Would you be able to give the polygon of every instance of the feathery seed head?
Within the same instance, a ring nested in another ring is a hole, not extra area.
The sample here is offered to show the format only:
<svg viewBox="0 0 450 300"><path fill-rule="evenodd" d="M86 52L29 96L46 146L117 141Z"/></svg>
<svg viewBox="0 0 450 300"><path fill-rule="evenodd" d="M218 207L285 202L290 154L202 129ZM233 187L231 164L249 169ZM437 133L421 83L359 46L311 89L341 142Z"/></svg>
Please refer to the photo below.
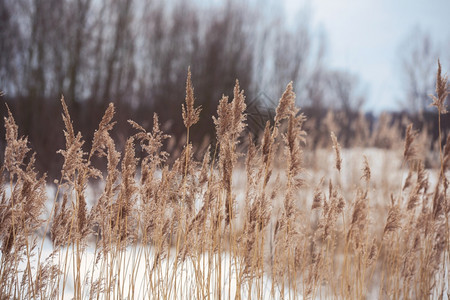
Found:
<svg viewBox="0 0 450 300"><path fill-rule="evenodd" d="M436 77L436 95L438 96L431 95L432 100L433 102L429 105L431 106L435 106L438 110L440 114L446 114L447 112L446 106L445 103L444 103L449 93L448 82L448 78L446 74L442 75L441 65L439 59L438 62L438 69Z"/></svg>
<svg viewBox="0 0 450 300"><path fill-rule="evenodd" d="M63 109L63 113L62 115L66 130L65 129L64 133L66 137L66 148L69 148L71 143L73 143L75 139L75 136L72 123L68 109L64 99L64 98L63 94L61 97L61 101Z"/></svg>
<svg viewBox="0 0 450 300"><path fill-rule="evenodd" d="M390 207L386 224L384 230L384 234L385 234L396 231L397 229L401 228L401 225L402 215L400 207L396 204L395 204Z"/></svg>
<svg viewBox="0 0 450 300"><path fill-rule="evenodd" d="M194 100L195 102L194 93L194 89L192 85L191 79L191 75L190 66L188 69L188 73L186 83L186 98L185 96L186 107L183 103L182 108L182 115L185 127L188 128L195 124L199 121L199 116L201 111L201 107L194 108Z"/></svg>
<svg viewBox="0 0 450 300"><path fill-rule="evenodd" d="M91 150L90 155L97 153L99 157L106 156L105 150L111 141L113 143L112 139L110 136L109 131L111 131L116 123L117 122L111 122L114 116L115 112L114 104L110 103L102 118L101 122L100 122L98 130L95 131Z"/></svg>
<svg viewBox="0 0 450 300"><path fill-rule="evenodd" d="M233 113L232 114L233 119L232 122L232 136L236 138L240 135L243 129L245 128L246 124L245 122L247 117L245 113L246 106L245 101L244 90L240 90L239 82L237 79L234 89L234 97L232 103L233 108L232 109Z"/></svg>
<svg viewBox="0 0 450 300"><path fill-rule="evenodd" d="M341 170L342 160L340 152L340 146L334 133L335 132L331 132L331 137L333 144L333 148L335 151L335 155L336 169L340 172Z"/></svg>
<svg viewBox="0 0 450 300"><path fill-rule="evenodd" d="M224 141L231 130L232 122L231 124L232 117L232 113L231 108L228 104L228 97L223 95L219 103L217 110L218 117L212 117L216 128L216 133L218 141Z"/></svg>
<svg viewBox="0 0 450 300"><path fill-rule="evenodd" d="M367 157L364 154L363 158L364 157L363 176L363 177L367 184L368 183L369 183L371 176L371 171Z"/></svg>
<svg viewBox="0 0 450 300"><path fill-rule="evenodd" d="M28 141L26 137L18 137L18 126L17 126L10 110L7 105L8 117L4 117L5 125L5 136L6 144L4 156L4 163L7 170L12 173L17 173L20 171L20 167L24 165L24 161L26 156L30 149L27 145Z"/></svg>
<svg viewBox="0 0 450 300"><path fill-rule="evenodd" d="M416 145L413 145L415 139L417 135L417 131L413 130L413 124L411 124L407 127L406 132L405 143L403 156L405 161L408 162L417 158L417 150L415 146Z"/></svg>
<svg viewBox="0 0 450 300"><path fill-rule="evenodd" d="M295 94L293 91L293 82L291 82L287 85L286 89L283 94L279 101L278 107L276 108L275 123L277 125L284 119L288 118L291 114L297 115L295 114L299 111L298 110L295 106Z"/></svg>

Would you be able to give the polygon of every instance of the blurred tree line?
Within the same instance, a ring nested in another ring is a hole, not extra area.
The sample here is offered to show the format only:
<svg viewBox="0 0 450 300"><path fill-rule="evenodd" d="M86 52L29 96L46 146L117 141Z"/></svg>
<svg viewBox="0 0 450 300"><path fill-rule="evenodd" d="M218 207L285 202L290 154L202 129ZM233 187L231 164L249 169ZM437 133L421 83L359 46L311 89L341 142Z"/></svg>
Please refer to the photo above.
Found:
<svg viewBox="0 0 450 300"><path fill-rule="evenodd" d="M328 108L341 112L345 141L351 137L351 120L357 116L365 101L365 92L357 76L344 71L330 69L326 63L326 41L323 33L311 27L311 12L306 8L300 11L293 22L287 21L278 1L245 1L229 0L205 4L201 1L161 0L0 0L0 89L6 93L0 100L7 102L13 112L22 134L27 135L37 153L41 169L55 174L61 167L55 153L63 144L60 97L64 96L70 108L75 128L83 133L85 140L89 142L108 103L113 101L118 109L116 131L116 140L122 144L130 133L126 119L133 119L149 129L153 112L158 112L164 130L174 136L175 144L184 133L181 116L181 104L184 100L187 69L191 66L196 104L203 106L200 122L192 131L194 143L201 144L205 137L214 137L212 118L222 94L231 95L235 80L239 80L247 98L252 127L256 131L264 122L265 114L262 109L276 104L288 81L294 81L298 104L307 108L310 117L319 126ZM0 110L4 117L6 108L2 103Z"/></svg>

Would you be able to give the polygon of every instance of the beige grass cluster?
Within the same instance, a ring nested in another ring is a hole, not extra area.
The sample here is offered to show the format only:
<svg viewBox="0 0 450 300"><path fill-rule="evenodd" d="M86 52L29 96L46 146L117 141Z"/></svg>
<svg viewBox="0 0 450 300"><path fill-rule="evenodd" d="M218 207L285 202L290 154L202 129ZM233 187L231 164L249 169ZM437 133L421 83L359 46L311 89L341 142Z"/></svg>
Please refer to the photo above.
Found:
<svg viewBox="0 0 450 300"><path fill-rule="evenodd" d="M18 136L18 128L10 111L5 119L6 145L0 188L0 238L1 242L0 299L63 299L68 289L69 277L73 278L72 292L75 299L171 299L181 295L194 299L330 298L349 299L382 298L397 299L416 299L449 297L448 266L450 261L448 180L446 173L450 165L450 135L441 155L441 168L437 182L432 183L417 153L415 130L407 128L402 168L408 172L379 204L373 202L372 170L366 157L360 163L360 179L349 197L343 188L341 147L335 134L331 132L336 174L329 174L311 187L305 185L303 150L307 139L303 126L306 119L296 106L292 83L288 84L280 100L273 123L268 122L259 142L242 136L246 126L245 97L237 80L232 101L226 95L220 100L214 121L218 143L210 146L201 161L194 160L189 136L199 119L200 109L195 107L194 92L189 71L186 86L186 102L181 111L187 133L186 143L181 156L171 166L166 162L170 154L161 150L168 136L161 131L157 114L153 118L153 129L149 131L133 121L128 121L137 132L127 139L123 153L119 151L110 135L115 111L112 103L107 109L94 136L90 152L84 152L82 133L75 133L67 106L62 98L64 129L66 148L59 151L64 160L49 219L42 219L46 196L45 178L34 171L34 157L25 138ZM447 89L439 64L437 91L433 104L444 114ZM87 199L86 190L94 178L103 178L104 187L98 199ZM245 190L237 190L233 179L238 171L245 174ZM47 257L41 255L45 237L50 236L54 251ZM97 169L91 163L93 156L104 157L106 161L105 173ZM83 256L93 248L94 263L83 267ZM188 265L193 269L193 279L180 271ZM309 190L313 191L308 202L301 200ZM144 153L142 160L136 157L136 147ZM134 285L138 280L137 276L144 276L142 286ZM241 153L243 141L247 141L246 153ZM145 271L140 275L137 270L142 267Z"/></svg>

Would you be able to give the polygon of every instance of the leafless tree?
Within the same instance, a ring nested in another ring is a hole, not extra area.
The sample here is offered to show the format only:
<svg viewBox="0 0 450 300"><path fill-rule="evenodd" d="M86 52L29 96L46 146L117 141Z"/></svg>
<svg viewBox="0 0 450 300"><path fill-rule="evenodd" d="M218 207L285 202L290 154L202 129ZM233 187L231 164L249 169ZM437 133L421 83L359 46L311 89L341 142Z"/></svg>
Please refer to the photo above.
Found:
<svg viewBox="0 0 450 300"><path fill-rule="evenodd" d="M364 90L359 79L356 75L346 71L333 71L328 74L329 97L331 106L332 107L338 110L341 110L346 112L357 111L361 110L363 105L365 102L365 97Z"/></svg>
<svg viewBox="0 0 450 300"><path fill-rule="evenodd" d="M20 113L17 118L37 150L49 159L54 155L60 141L52 137L61 135L52 124L60 109L58 99L63 93L80 130L88 133L93 131L108 102L115 101L120 111L119 118L129 118L132 111L135 121L151 122L148 117L153 110L159 113L161 122L172 121L171 134L180 138L184 131L180 120L181 104L184 98L187 67L191 66L196 102L203 107L202 114L209 116L214 115L217 103L223 94L231 95L237 78L249 101L262 92L275 102L290 81L294 82L298 100L301 105L312 105L319 109L330 104L327 92L332 84L332 91L341 92L338 97L346 108L354 105L354 94L344 94L353 90L354 86L346 86L341 74L331 81L324 56L326 44L312 32L309 9L303 9L292 24L287 23L276 0L253 1L226 0L212 4L199 5L196 1L168 0L0 0L0 81L13 109ZM192 140L201 139L205 135L213 136L211 117L201 117L197 129L193 131ZM126 129L124 120L118 119L118 134Z"/></svg>
<svg viewBox="0 0 450 300"><path fill-rule="evenodd" d="M436 64L439 54L429 34L416 27L405 40L400 47L400 58L401 68L400 70L402 78L404 91L403 103L409 112L415 113L427 110L430 101L428 96L434 89L435 74Z"/></svg>

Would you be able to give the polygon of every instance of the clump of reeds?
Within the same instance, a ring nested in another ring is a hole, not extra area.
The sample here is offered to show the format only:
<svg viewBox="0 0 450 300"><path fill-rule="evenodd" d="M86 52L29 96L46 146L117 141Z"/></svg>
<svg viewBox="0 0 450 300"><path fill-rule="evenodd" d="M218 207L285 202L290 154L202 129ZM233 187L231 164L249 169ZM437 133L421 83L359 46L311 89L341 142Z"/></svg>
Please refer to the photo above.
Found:
<svg viewBox="0 0 450 300"><path fill-rule="evenodd" d="M441 152L437 183L432 183L433 170L426 170L421 159L416 133L410 125L406 131L400 173L408 172L404 181L401 174L386 200L385 188L375 185L373 168L378 163L364 156L352 159L351 164L359 166L356 182L348 183L346 157L333 128L329 128L334 156L333 171L321 174L319 182L310 182L314 171L306 168L304 155L307 138L305 128L306 118L297 107L292 83L288 84L279 102L274 119L267 122L259 138L245 137L246 119L246 104L244 92L236 80L231 102L226 95L220 99L214 121L218 143L209 146L201 160L196 160L190 138L200 117L200 108L195 106L194 90L189 69L186 82L186 97L181 112L186 130L186 140L180 156L168 164L170 154L163 150L169 136L162 132L157 115L153 114L153 127L147 129L133 121L128 121L136 133L127 138L122 150L110 135L114 125L115 107L110 103L94 135L91 150L85 151L82 133L75 133L68 107L61 99L66 147L58 152L64 159L54 198L47 199L45 178L34 170L35 156L31 154L27 139L18 135L18 128L10 111L5 119L6 137L5 159L0 170L0 238L1 244L0 299L51 298L63 299L68 294L75 298L120 299L160 298L167 299L190 297L199 299L212 298L258 299L269 298L340 298L344 299L383 298L439 298L448 293L449 235L448 169L450 165L450 135ZM444 102L448 94L448 84L439 64L434 104L441 115L446 112ZM96 178L102 178L101 191L96 199L89 196L88 191ZM106 160L103 171L93 167L92 160L95 155ZM53 246L49 254L42 250L48 236ZM46 201L51 206L47 219L42 218ZM384 142L385 134L375 135L378 142Z"/></svg>

